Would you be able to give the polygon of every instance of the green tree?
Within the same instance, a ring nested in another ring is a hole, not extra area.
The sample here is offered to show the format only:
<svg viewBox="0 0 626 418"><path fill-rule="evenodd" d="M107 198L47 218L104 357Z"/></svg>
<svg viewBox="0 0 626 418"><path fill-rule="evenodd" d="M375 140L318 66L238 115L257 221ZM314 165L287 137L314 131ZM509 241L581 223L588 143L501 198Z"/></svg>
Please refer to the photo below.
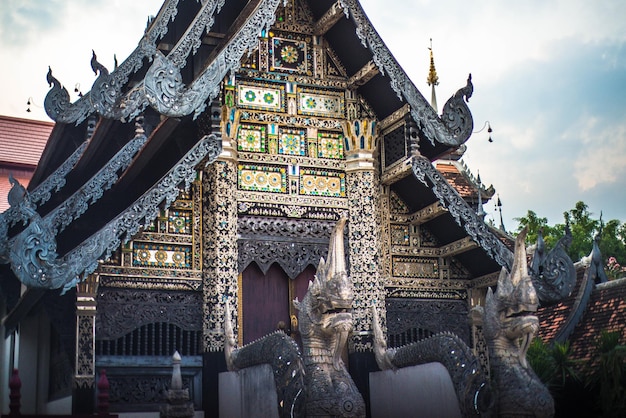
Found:
<svg viewBox="0 0 626 418"><path fill-rule="evenodd" d="M626 417L626 346L618 344L622 333L616 331L610 332L603 330L600 335L596 343L597 351L596 361L592 363L593 371L589 384L599 386L599 406L602 412L602 417Z"/></svg>
<svg viewBox="0 0 626 418"><path fill-rule="evenodd" d="M531 245L536 243L539 231L543 231L543 235L547 250L553 248L557 241L565 235L566 226L569 226L572 236L572 242L569 248L568 253L574 262L586 256L591 252L596 235L600 232L600 250L604 258L605 266L609 257L615 257L621 266L626 266L626 224L614 219L603 224L600 218L595 219L586 203L580 201L575 204L574 208L564 212L564 222L549 226L547 218L539 216L533 210L528 210L526 215L515 219L518 223L517 230L518 234L523 228L528 227L527 244Z"/></svg>
<svg viewBox="0 0 626 418"><path fill-rule="evenodd" d="M618 263L625 267L626 263L626 224L622 224L619 220L609 220L603 227L600 242L600 250L603 256L607 259L610 257L615 257Z"/></svg>
<svg viewBox="0 0 626 418"><path fill-rule="evenodd" d="M593 246L594 237L599 230L600 221L592 218L587 206L583 201L578 201L574 208L564 213L565 222L570 228L572 235L572 242L568 252L573 261L576 261L590 253Z"/></svg>
<svg viewBox="0 0 626 418"><path fill-rule="evenodd" d="M553 233L554 228L549 226L547 218L538 216L534 211L528 210L526 215L519 218L514 218L514 220L518 222L517 233L521 232L526 226L528 229L526 240L527 244L531 245L536 243L540 231L541 231L548 248L552 248L558 239Z"/></svg>

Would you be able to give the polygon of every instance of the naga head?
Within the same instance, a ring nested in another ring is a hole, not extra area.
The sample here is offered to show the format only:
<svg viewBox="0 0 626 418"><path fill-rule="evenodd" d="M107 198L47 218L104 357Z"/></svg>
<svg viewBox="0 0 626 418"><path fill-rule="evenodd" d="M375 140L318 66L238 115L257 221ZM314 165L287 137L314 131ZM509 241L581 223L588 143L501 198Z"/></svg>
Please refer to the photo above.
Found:
<svg viewBox="0 0 626 418"><path fill-rule="evenodd" d="M353 326L352 317L352 305L354 298L354 292L351 281L346 272L343 235L346 222L346 218L341 218L337 223L331 234L327 259L322 258L319 263L314 280L310 283L306 294L302 301L294 300L294 305L299 311L298 321L301 334L304 339L315 334L319 337L323 334L330 336L338 336L338 344L345 344L347 337Z"/></svg>
<svg viewBox="0 0 626 418"><path fill-rule="evenodd" d="M526 352L531 341L538 330L539 324L537 316L533 313L537 311L539 301L528 270L525 242L527 232L525 228L516 238L513 268L510 273L503 268L500 274L495 295L490 288L487 294L485 305L485 316L484 325L486 338L493 343L495 350L505 350L510 354L515 354L519 356L519 361L523 367L527 367L526 358Z"/></svg>

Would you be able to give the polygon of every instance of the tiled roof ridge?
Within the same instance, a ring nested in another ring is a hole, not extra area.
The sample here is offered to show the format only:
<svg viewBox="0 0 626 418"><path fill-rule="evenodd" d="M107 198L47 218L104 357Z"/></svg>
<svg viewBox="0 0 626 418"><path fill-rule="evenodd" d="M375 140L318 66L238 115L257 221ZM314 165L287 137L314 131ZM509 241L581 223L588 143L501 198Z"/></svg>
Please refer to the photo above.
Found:
<svg viewBox="0 0 626 418"><path fill-rule="evenodd" d="M582 282L579 287L577 294L571 307L569 313L562 326L557 330L553 340L557 342L562 343L569 338L578 324L581 320L588 306L594 288L595 278L597 275L593 268L593 264L586 268L583 275Z"/></svg>
<svg viewBox="0 0 626 418"><path fill-rule="evenodd" d="M612 280L602 283L596 285L596 290L600 290L611 289L617 287L626 286L626 277L622 277L622 278Z"/></svg>

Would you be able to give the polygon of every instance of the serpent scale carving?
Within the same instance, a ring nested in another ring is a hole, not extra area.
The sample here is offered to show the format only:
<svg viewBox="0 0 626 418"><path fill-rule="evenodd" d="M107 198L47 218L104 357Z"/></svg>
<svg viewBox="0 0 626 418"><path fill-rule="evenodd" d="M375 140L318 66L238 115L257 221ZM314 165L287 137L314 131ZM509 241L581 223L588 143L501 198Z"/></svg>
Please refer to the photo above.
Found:
<svg viewBox="0 0 626 418"><path fill-rule="evenodd" d="M492 407L493 398L488 378L481 372L479 361L474 355L471 350L457 335L447 332L440 333L420 341L397 348L387 349L386 341L380 326L376 308L372 305L374 340L374 352L378 366L382 370L389 370L434 362L439 362L446 368L450 376L457 395L461 412L464 417L484 416L488 415Z"/></svg>

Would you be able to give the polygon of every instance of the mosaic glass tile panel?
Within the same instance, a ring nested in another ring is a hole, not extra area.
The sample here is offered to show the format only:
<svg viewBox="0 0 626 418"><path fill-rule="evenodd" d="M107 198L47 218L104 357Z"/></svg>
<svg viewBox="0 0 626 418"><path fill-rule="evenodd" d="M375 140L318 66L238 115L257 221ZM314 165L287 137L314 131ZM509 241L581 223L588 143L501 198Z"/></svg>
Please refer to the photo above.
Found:
<svg viewBox="0 0 626 418"><path fill-rule="evenodd" d="M287 193L287 171L286 167L281 167L261 165L238 164L238 186L239 190L258 191L277 193Z"/></svg>
<svg viewBox="0 0 626 418"><path fill-rule="evenodd" d="M323 132L319 131L318 134L318 158L344 159L344 140L343 135L339 133Z"/></svg>
<svg viewBox="0 0 626 418"><path fill-rule="evenodd" d="M407 246L409 245L409 229L408 225L391 225L391 237L392 245L396 245Z"/></svg>
<svg viewBox="0 0 626 418"><path fill-rule="evenodd" d="M290 39L274 36L271 41L271 45L270 49L271 59L270 71L283 70L311 75L311 71L309 67L309 63L311 56L306 41L299 39Z"/></svg>
<svg viewBox="0 0 626 418"><path fill-rule="evenodd" d="M342 93L322 92L311 92L302 90L298 92L298 112L302 114L326 117L344 117L344 98Z"/></svg>
<svg viewBox="0 0 626 418"><path fill-rule="evenodd" d="M191 268L191 247L174 245L169 245L149 243L144 243L135 241L133 244L133 266L140 267L178 268L188 269Z"/></svg>
<svg viewBox="0 0 626 418"><path fill-rule="evenodd" d="M239 151L260 152L266 152L266 130L265 126L259 125L240 125L237 137L237 146Z"/></svg>
<svg viewBox="0 0 626 418"><path fill-rule="evenodd" d="M280 154L302 156L306 155L306 130L283 128L281 128L279 137L278 150Z"/></svg>
<svg viewBox="0 0 626 418"><path fill-rule="evenodd" d="M237 85L237 102L240 107L277 111L277 112L284 111L284 85L260 86L242 84Z"/></svg>
<svg viewBox="0 0 626 418"><path fill-rule="evenodd" d="M439 278L437 259L422 258L418 257L392 257L392 275L396 277L428 278Z"/></svg>
<svg viewBox="0 0 626 418"><path fill-rule="evenodd" d="M191 220L192 216L191 212L187 211L174 210L170 210L168 214L168 232L176 234L191 234Z"/></svg>
<svg viewBox="0 0 626 418"><path fill-rule="evenodd" d="M326 170L320 170L305 168L300 168L300 195L337 197L346 197L345 177L345 173Z"/></svg>

